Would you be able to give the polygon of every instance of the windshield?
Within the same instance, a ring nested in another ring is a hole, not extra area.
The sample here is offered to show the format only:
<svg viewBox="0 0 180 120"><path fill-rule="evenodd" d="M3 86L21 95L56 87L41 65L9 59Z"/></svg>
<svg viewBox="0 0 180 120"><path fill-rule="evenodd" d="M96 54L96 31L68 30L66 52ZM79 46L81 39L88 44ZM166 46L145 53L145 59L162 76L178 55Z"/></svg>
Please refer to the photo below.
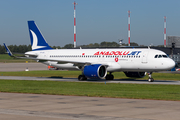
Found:
<svg viewBox="0 0 180 120"><path fill-rule="evenodd" d="M155 55L154 59L155 58L168 58L168 56L166 55Z"/></svg>

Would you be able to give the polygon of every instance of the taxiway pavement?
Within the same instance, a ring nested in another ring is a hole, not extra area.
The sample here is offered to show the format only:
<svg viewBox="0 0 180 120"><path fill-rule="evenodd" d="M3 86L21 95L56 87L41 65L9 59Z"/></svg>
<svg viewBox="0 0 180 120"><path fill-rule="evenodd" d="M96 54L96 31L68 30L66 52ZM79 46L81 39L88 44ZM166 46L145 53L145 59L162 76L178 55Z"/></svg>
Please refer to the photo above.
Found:
<svg viewBox="0 0 180 120"><path fill-rule="evenodd" d="M47 65L45 65L41 63L0 63L0 71L25 71L26 69L31 70L48 70L48 69Z"/></svg>
<svg viewBox="0 0 180 120"><path fill-rule="evenodd" d="M32 94L10 93L0 93L0 116L1 120L25 120L23 119L30 120L50 120L48 119L55 120L112 120L179 120L180 116L179 112L180 110L180 102L176 101L171 101L149 100L130 99L110 98L88 97L70 96L50 95Z"/></svg>

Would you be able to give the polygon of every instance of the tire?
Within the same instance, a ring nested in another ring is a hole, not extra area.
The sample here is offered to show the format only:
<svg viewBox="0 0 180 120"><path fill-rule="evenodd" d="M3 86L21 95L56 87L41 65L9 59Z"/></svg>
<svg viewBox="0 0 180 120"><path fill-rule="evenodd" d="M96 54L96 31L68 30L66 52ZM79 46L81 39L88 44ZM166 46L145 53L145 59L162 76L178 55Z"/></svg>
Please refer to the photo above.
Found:
<svg viewBox="0 0 180 120"><path fill-rule="evenodd" d="M87 80L87 77L83 75L79 75L78 78L79 81Z"/></svg>
<svg viewBox="0 0 180 120"><path fill-rule="evenodd" d="M105 79L108 80L113 80L114 78L114 76L112 75L106 75Z"/></svg>
<svg viewBox="0 0 180 120"><path fill-rule="evenodd" d="M149 78L148 81L149 82L153 82L155 80L153 78Z"/></svg>

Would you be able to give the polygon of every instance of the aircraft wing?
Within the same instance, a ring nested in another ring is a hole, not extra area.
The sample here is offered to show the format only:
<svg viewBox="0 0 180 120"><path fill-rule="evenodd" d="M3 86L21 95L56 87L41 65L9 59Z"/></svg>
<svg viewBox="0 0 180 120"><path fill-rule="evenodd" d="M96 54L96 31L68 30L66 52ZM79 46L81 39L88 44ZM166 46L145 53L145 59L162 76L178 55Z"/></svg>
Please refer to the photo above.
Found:
<svg viewBox="0 0 180 120"><path fill-rule="evenodd" d="M86 62L80 61L71 60L67 60L53 59L55 60L49 59L40 58L26 57L26 59L30 59L37 60L39 62L47 62L45 61L59 62L56 64L60 64L71 63L75 65L73 66L82 66L86 65L99 64L105 65L106 67L110 66L106 63L98 63L87 61Z"/></svg>
<svg viewBox="0 0 180 120"><path fill-rule="evenodd" d="M34 58L29 58L32 59L36 60L40 62L47 61L58 62L59 64L66 63L71 63L75 65L76 66L89 65L93 64L90 62L85 62L70 60L63 60L55 59L57 60L48 59Z"/></svg>

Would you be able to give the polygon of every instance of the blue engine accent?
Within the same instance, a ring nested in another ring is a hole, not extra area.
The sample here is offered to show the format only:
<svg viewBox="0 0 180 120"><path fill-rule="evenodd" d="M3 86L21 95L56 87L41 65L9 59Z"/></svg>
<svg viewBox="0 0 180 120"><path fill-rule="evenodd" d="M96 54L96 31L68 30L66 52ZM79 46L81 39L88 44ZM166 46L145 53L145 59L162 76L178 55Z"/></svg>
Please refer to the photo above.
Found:
<svg viewBox="0 0 180 120"><path fill-rule="evenodd" d="M98 64L92 64L94 65L89 65L84 67L83 74L87 77L93 79L101 79L105 77L107 73L106 67L104 65Z"/></svg>

